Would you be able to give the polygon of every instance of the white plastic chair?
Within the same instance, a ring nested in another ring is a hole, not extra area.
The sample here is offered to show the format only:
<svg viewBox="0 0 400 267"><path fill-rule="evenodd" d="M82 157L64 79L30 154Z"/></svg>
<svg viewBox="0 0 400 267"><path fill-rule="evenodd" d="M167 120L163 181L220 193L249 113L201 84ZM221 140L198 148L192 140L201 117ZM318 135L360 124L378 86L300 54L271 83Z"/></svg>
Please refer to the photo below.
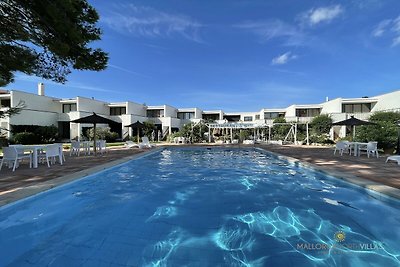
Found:
<svg viewBox="0 0 400 267"><path fill-rule="evenodd" d="M50 163L51 161L54 165L56 161L57 156L61 165L62 165L62 155L60 152L60 146L57 144L53 144L45 147L45 151L44 155L39 156L45 158L47 163L48 167L50 167Z"/></svg>
<svg viewBox="0 0 400 267"><path fill-rule="evenodd" d="M16 147L3 147L3 157L0 166L0 171L4 162L8 162L9 169L11 166L10 164L14 165L13 166L13 173L18 165L18 160L22 160L26 158L29 158L30 162L30 168L32 168L32 154L22 154L17 151Z"/></svg>
<svg viewBox="0 0 400 267"><path fill-rule="evenodd" d="M386 164L389 160L396 161L397 161L398 165L400 165L400 155L396 155L398 156L389 156L386 160Z"/></svg>
<svg viewBox="0 0 400 267"><path fill-rule="evenodd" d="M149 140L147 136L143 136L142 138L142 142L140 143L139 144L139 148L151 148L152 146L149 141Z"/></svg>
<svg viewBox="0 0 400 267"><path fill-rule="evenodd" d="M125 147L130 148L137 148L139 145L138 144L133 142L133 141L128 140L128 141L125 142Z"/></svg>
<svg viewBox="0 0 400 267"><path fill-rule="evenodd" d="M335 147L334 154L335 155L337 150L338 152L339 150L340 155L342 156L345 151L349 153L350 156L351 154L351 149L349 143L346 141L340 141L338 142L337 142Z"/></svg>
<svg viewBox="0 0 400 267"><path fill-rule="evenodd" d="M359 147L359 151L358 154L360 157L361 151L366 151L368 157L369 159L370 154L376 156L378 158L379 158L378 147L377 149L378 142L368 142L367 146L365 147Z"/></svg>
<svg viewBox="0 0 400 267"><path fill-rule="evenodd" d="M80 152L80 142L78 141L71 141L70 154L71 157L74 154L78 156L79 156Z"/></svg>
<svg viewBox="0 0 400 267"><path fill-rule="evenodd" d="M106 140L97 140L96 143L97 151L101 153L102 154L106 152Z"/></svg>

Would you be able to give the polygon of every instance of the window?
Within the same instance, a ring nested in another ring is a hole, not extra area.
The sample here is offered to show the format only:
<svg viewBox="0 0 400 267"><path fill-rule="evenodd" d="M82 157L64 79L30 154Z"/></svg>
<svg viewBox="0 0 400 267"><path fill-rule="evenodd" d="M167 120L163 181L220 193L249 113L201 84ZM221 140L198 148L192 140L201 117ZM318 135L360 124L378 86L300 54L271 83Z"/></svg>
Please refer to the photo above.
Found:
<svg viewBox="0 0 400 267"><path fill-rule="evenodd" d="M296 109L296 116L299 117L314 117L319 115L320 113L320 109L318 108L311 108L309 109Z"/></svg>
<svg viewBox="0 0 400 267"><path fill-rule="evenodd" d="M178 112L177 116L179 119L186 120L193 119L195 117L195 113L193 112Z"/></svg>
<svg viewBox="0 0 400 267"><path fill-rule="evenodd" d="M258 120L260 119L260 115L255 115L255 119Z"/></svg>
<svg viewBox="0 0 400 267"><path fill-rule="evenodd" d="M219 120L220 116L219 114L204 114L202 115L202 119L203 119L207 121L214 121Z"/></svg>
<svg viewBox="0 0 400 267"><path fill-rule="evenodd" d="M244 119L244 121L252 121L253 120L252 116L245 116Z"/></svg>
<svg viewBox="0 0 400 267"><path fill-rule="evenodd" d="M162 109L158 110L147 110L147 117L164 117L164 110Z"/></svg>
<svg viewBox="0 0 400 267"><path fill-rule="evenodd" d="M67 112L77 111L77 105L76 103L73 103L69 104L63 104L63 113L69 113Z"/></svg>
<svg viewBox="0 0 400 267"><path fill-rule="evenodd" d="M342 107L342 112L345 113L367 113L371 112L372 106L371 108L371 103L365 103L361 104L343 104Z"/></svg>
<svg viewBox="0 0 400 267"><path fill-rule="evenodd" d="M6 108L9 107L7 108L11 107L11 103L10 99L1 99L0 102L0 108L3 107L3 108L6 107Z"/></svg>
<svg viewBox="0 0 400 267"><path fill-rule="evenodd" d="M110 115L121 115L126 114L126 107L110 107Z"/></svg>
<svg viewBox="0 0 400 267"><path fill-rule="evenodd" d="M264 119L274 119L280 117L284 117L285 115L285 113L275 112L265 112L264 115Z"/></svg>

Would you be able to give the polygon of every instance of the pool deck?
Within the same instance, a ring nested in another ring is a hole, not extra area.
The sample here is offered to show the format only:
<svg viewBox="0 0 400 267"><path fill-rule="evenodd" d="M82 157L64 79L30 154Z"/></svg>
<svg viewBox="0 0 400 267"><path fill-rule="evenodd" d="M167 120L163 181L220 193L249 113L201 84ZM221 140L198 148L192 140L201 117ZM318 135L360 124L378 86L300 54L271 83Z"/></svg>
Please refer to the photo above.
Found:
<svg viewBox="0 0 400 267"><path fill-rule="evenodd" d="M333 156L334 148L330 147L317 146L271 145L257 145L257 146L269 151L294 159L299 160L307 165L339 178L385 195L400 199L400 166L395 162L391 161L385 163L387 156L382 154L379 158L373 157L368 158L364 153L359 158L345 153L342 157L338 152Z"/></svg>
<svg viewBox="0 0 400 267"><path fill-rule="evenodd" d="M69 182L138 157L145 154L150 153L156 149L129 149L116 147L108 150L107 154L95 156L94 155L86 156L82 155L79 157L74 156L70 157L68 152L65 152L66 157L66 161L64 165L52 165L50 169L46 165L40 164L38 169L30 169L26 162L21 164L21 166L14 172L4 166L0 173L0 206L13 202L52 188L59 185ZM385 163L386 157L374 158L368 158L364 155L357 157L346 155L340 156L339 154L333 155L333 149L328 147L306 146L256 145L256 146L292 159L293 160L299 160L313 167L343 179L379 193L400 199L400 166L395 162ZM251 146L244 146L232 145L228 147L253 147Z"/></svg>

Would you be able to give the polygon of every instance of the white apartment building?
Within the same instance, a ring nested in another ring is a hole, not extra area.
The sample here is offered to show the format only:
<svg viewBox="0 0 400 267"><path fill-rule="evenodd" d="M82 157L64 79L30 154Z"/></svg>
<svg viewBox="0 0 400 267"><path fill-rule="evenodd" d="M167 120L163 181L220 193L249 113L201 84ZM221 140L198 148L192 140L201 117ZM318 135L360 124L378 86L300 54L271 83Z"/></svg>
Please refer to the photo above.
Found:
<svg viewBox="0 0 400 267"><path fill-rule="evenodd" d="M38 84L38 93L34 94L16 90L0 90L0 109L6 109L10 107L16 107L21 101L25 105L20 113L11 117L0 119L1 134L11 137L12 125L36 125L47 126L54 125L58 127L60 135L63 139L79 138L91 125L71 123L73 120L90 115L94 112L117 122L110 126L111 130L119 134L121 138L132 136L132 129L126 126L137 121L152 121L163 136L178 130L185 124L189 122L197 123L201 121L223 121L247 123L262 123L271 125L276 117L283 117L288 122L296 122L303 123L310 122L316 115L325 114L330 115L334 122L346 119L352 116L366 121L376 111L400 111L400 90L377 96L365 98L338 98L318 104L302 105L292 105L286 108L274 109L264 108L257 112L224 112L220 110L214 110L204 111L198 108L176 108L168 105L148 106L129 101L124 102L112 103L79 96L69 99L62 99L46 96L43 83ZM346 127L337 126L332 129L332 137L344 136L346 132Z"/></svg>

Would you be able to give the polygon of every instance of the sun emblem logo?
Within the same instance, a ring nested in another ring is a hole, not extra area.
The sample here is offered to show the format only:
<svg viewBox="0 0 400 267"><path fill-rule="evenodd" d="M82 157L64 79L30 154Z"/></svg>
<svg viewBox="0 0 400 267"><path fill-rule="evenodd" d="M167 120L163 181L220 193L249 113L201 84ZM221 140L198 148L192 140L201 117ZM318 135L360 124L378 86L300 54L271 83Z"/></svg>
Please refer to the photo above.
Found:
<svg viewBox="0 0 400 267"><path fill-rule="evenodd" d="M337 231L334 235L335 240L338 242L342 242L344 241L346 236L344 232L342 231Z"/></svg>

